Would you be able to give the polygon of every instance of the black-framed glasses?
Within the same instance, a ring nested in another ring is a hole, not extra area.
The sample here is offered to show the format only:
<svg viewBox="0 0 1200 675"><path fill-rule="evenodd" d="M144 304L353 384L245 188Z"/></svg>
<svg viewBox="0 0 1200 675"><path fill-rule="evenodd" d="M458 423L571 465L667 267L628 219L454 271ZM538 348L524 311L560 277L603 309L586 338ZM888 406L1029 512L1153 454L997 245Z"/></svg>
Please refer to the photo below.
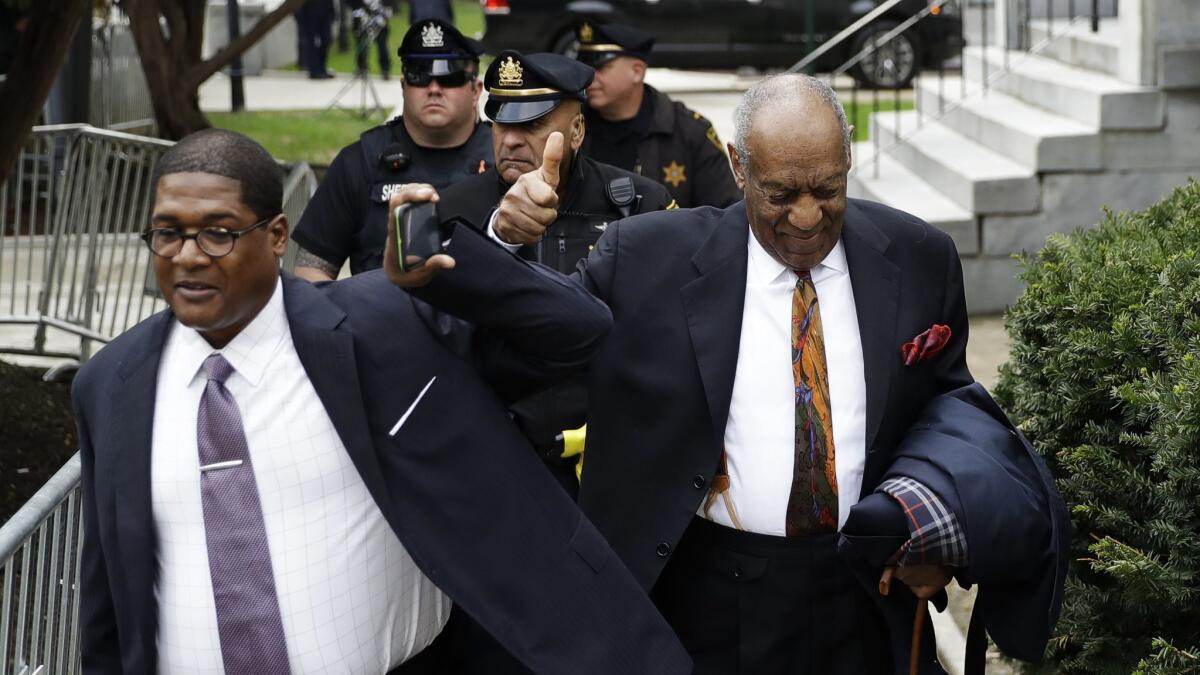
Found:
<svg viewBox="0 0 1200 675"><path fill-rule="evenodd" d="M443 88L457 88L465 85L474 79L475 75L466 71L462 71L441 75L435 75L417 70L404 70L403 74L405 82L410 86L423 87L429 86L432 81L436 80L439 86Z"/></svg>
<svg viewBox="0 0 1200 675"><path fill-rule="evenodd" d="M232 230L222 227L205 227L192 234L186 234L176 228L153 228L142 233L141 237L153 253L164 258L172 258L180 253L186 240L193 239L203 253L212 258L220 258L231 253L238 238L270 223L276 218L278 214L240 230Z"/></svg>

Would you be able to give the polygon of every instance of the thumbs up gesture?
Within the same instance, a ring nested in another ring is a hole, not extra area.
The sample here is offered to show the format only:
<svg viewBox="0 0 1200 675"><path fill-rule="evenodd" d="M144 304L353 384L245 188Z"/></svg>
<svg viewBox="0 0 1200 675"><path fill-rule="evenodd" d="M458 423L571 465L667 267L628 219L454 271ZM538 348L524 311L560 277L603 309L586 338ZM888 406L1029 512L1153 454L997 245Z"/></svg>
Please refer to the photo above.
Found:
<svg viewBox="0 0 1200 675"><path fill-rule="evenodd" d="M533 171L522 175L510 188L501 201L492 222L493 231L503 241L510 244L531 244L540 240L549 226L557 219L559 198L557 193L565 141L562 132L555 131L547 138L540 167Z"/></svg>

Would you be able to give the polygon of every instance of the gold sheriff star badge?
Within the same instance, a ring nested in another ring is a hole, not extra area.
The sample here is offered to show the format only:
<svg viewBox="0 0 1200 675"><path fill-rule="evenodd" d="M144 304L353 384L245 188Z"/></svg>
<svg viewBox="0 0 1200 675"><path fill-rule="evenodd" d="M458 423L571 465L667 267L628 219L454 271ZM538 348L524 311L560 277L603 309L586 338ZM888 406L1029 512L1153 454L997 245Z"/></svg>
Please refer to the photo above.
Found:
<svg viewBox="0 0 1200 675"><path fill-rule="evenodd" d="M673 160L669 165L662 167L664 175L663 181L673 187L677 187L687 180L685 173L685 166L681 165Z"/></svg>

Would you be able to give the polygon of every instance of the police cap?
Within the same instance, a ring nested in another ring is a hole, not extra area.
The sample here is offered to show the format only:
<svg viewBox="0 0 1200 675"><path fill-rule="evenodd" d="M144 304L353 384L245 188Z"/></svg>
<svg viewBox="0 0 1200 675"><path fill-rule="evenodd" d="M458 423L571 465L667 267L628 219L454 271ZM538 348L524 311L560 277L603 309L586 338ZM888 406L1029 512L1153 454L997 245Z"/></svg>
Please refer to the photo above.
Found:
<svg viewBox="0 0 1200 675"><path fill-rule="evenodd" d="M473 64L477 64L479 55L483 53L481 45L475 40L465 37L452 24L433 18L415 22L406 33L397 51L405 72L433 76L442 76L469 70Z"/></svg>
<svg viewBox="0 0 1200 675"><path fill-rule="evenodd" d="M489 95L483 112L493 121L508 124L518 124L536 119L550 112L564 100L576 100L586 103L586 90L595 75L592 68L567 57L550 53L539 53L524 55L512 50L505 50L498 55L488 68L483 82Z"/></svg>
<svg viewBox="0 0 1200 675"><path fill-rule="evenodd" d="M579 44L577 58L582 62L595 68L619 56L630 56L648 63L655 40L653 35L632 27L615 24L601 24L585 21L577 27L576 34Z"/></svg>

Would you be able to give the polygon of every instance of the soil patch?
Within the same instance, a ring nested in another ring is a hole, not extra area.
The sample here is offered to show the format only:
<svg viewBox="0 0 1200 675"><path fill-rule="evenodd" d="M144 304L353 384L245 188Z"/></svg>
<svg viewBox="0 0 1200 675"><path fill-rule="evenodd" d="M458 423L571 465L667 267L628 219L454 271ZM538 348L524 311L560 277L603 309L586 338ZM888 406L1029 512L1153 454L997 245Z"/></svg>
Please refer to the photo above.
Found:
<svg viewBox="0 0 1200 675"><path fill-rule="evenodd" d="M45 382L41 379L46 369L22 367L0 360L0 523L6 522L77 450L76 430L70 404L70 382Z"/></svg>

